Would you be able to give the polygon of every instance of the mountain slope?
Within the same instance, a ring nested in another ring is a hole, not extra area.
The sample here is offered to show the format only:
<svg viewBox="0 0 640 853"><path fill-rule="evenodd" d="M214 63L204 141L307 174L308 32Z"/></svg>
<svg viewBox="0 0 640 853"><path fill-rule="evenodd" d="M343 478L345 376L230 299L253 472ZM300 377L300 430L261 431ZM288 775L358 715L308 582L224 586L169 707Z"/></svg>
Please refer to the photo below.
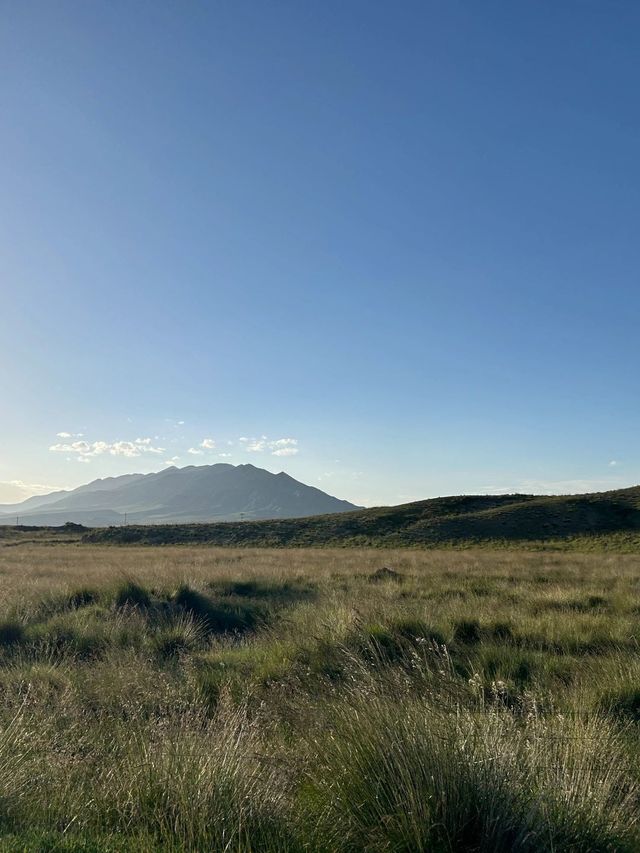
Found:
<svg viewBox="0 0 640 853"><path fill-rule="evenodd" d="M338 545L351 544L432 546L445 544L470 545L486 542L505 542L564 541L577 537L617 534L640 534L640 486L611 492L569 496L541 496L525 495L444 497L392 507L382 507L317 517L239 523L113 528L86 534L89 541L156 543L205 543L222 545L291 546Z"/></svg>
<svg viewBox="0 0 640 853"><path fill-rule="evenodd" d="M136 474L98 480L68 492L59 492L0 509L0 524L14 524L16 515L20 515L20 522L27 525L59 525L68 521L94 526L122 523L126 513L128 521L136 523L190 522L224 520L289 518L354 510L355 506L295 480L283 472L274 474L249 464L241 465L218 464L209 466L170 467L160 472L146 475Z"/></svg>

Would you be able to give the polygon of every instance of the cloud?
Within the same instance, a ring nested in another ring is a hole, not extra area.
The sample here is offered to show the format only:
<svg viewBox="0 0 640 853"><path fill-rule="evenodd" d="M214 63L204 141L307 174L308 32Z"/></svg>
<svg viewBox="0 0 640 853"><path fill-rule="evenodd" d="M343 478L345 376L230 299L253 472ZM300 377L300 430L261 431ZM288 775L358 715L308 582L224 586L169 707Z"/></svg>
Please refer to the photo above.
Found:
<svg viewBox="0 0 640 853"><path fill-rule="evenodd" d="M479 493L496 495L513 494L559 495L580 494L612 490L625 487L621 479L604 479L543 480L529 479L521 480L510 486L477 489Z"/></svg>
<svg viewBox="0 0 640 853"><path fill-rule="evenodd" d="M268 451L273 455L279 457L296 455L299 451L298 444L298 440L294 438L283 438L272 440L263 435L259 438L252 438L242 437L237 440L243 445L246 452L257 453Z"/></svg>
<svg viewBox="0 0 640 853"><path fill-rule="evenodd" d="M64 432L59 432L55 435L59 438L65 439L74 438L82 438L84 433L71 433L62 431Z"/></svg>
<svg viewBox="0 0 640 853"><path fill-rule="evenodd" d="M11 480L13 481L0 482L0 503L17 503L35 495L41 495L48 494L52 492L64 490L65 487L47 484L33 483L28 483L21 480Z"/></svg>
<svg viewBox="0 0 640 853"><path fill-rule="evenodd" d="M187 450L188 453L192 455L202 455L206 451L210 451L216 449L216 441L211 438L204 438L197 447L192 447Z"/></svg>
<svg viewBox="0 0 640 853"><path fill-rule="evenodd" d="M272 451L272 456L282 457L293 456L298 454L299 450L297 447L284 447Z"/></svg>
<svg viewBox="0 0 640 853"><path fill-rule="evenodd" d="M229 458L233 455L230 453L223 452L218 454L218 456L222 458Z"/></svg>
<svg viewBox="0 0 640 853"><path fill-rule="evenodd" d="M180 458L179 456L174 456L169 459L165 460L163 464L170 466L175 466L176 462L178 462Z"/></svg>
<svg viewBox="0 0 640 853"><path fill-rule="evenodd" d="M147 453L154 454L161 454L165 452L164 448L154 446L151 438L137 438L133 441L121 441L111 442L99 441L89 442L85 440L79 440L71 442L61 442L50 446L49 450L53 452L73 454L77 461L86 461L97 456L108 455L130 458L135 458Z"/></svg>
<svg viewBox="0 0 640 853"><path fill-rule="evenodd" d="M614 467L618 465L618 461L614 460L610 460L609 465L610 467Z"/></svg>

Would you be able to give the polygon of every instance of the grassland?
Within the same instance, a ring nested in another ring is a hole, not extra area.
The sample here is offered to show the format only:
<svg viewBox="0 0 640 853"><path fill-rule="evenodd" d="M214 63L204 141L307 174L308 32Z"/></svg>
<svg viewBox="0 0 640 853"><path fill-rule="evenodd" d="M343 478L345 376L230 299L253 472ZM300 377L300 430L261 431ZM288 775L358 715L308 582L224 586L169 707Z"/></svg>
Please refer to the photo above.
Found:
<svg viewBox="0 0 640 853"><path fill-rule="evenodd" d="M640 655L640 555L471 550L112 547L66 542L28 531L0 543L0 851L317 851L327 853L444 851L640 851Z"/></svg>
<svg viewBox="0 0 640 853"><path fill-rule="evenodd" d="M222 546L286 547L349 546L457 548L504 547L537 550L614 550L626 552L640 552L640 486L608 492L569 496L502 495L498 496L468 495L438 498L396 506L374 508L338 514L292 519L200 524L172 524L111 527L89 531L82 536L86 542L108 544L202 544Z"/></svg>

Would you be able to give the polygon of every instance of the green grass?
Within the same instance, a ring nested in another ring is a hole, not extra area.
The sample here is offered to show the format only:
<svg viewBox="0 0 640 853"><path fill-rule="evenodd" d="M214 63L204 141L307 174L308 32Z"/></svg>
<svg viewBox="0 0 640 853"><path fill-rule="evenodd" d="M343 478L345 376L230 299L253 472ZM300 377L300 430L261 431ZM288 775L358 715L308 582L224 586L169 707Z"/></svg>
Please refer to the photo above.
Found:
<svg viewBox="0 0 640 853"><path fill-rule="evenodd" d="M267 521L200 524L174 524L116 527L87 531L82 538L84 542L114 544L198 544L265 547L286 546L309 547L318 546L451 547L502 547L536 549L585 550L636 552L640 549L640 486L611 492L571 496L506 495L502 496L462 496L439 498L392 507L385 507L308 518Z"/></svg>
<svg viewBox="0 0 640 853"><path fill-rule="evenodd" d="M499 551L122 548L44 544L0 549L0 851L189 851L371 853L528 851L566 853L640 850L640 556Z"/></svg>

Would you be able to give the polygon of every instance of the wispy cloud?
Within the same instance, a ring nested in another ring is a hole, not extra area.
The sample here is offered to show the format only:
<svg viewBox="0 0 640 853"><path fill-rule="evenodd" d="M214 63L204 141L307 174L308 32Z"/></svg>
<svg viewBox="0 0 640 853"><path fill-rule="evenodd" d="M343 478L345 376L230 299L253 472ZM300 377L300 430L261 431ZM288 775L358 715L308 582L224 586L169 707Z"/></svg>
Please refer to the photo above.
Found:
<svg viewBox="0 0 640 853"><path fill-rule="evenodd" d="M523 479L509 486L485 488L477 489L480 493L497 495L518 493L519 494L554 495L581 494L624 488L624 484L620 478L612 478L553 480Z"/></svg>
<svg viewBox="0 0 640 853"><path fill-rule="evenodd" d="M272 440L264 435L258 438L239 437L238 442L243 445L246 452L256 453L269 452L275 456L295 456L299 451L298 444L298 440L294 438L283 438Z"/></svg>
<svg viewBox="0 0 640 853"><path fill-rule="evenodd" d="M12 481L0 482L0 503L15 503L36 495L42 495L57 491L63 490L65 487L48 484L34 483L30 483L19 480L10 480Z"/></svg>
<svg viewBox="0 0 640 853"><path fill-rule="evenodd" d="M161 454L165 452L164 448L154 446L151 438L137 438L133 441L118 441L114 442L77 440L72 442L62 442L51 445L48 449L53 452L71 454L71 458L81 461L88 461L92 458L104 455L132 458L140 457L144 454Z"/></svg>
<svg viewBox="0 0 640 853"><path fill-rule="evenodd" d="M192 455L201 455L207 451L213 451L216 447L216 441L212 438L204 438L197 447L190 447L187 452Z"/></svg>
<svg viewBox="0 0 640 853"><path fill-rule="evenodd" d="M72 433L63 431L56 433L56 437L63 439L76 438L82 438L84 433Z"/></svg>

